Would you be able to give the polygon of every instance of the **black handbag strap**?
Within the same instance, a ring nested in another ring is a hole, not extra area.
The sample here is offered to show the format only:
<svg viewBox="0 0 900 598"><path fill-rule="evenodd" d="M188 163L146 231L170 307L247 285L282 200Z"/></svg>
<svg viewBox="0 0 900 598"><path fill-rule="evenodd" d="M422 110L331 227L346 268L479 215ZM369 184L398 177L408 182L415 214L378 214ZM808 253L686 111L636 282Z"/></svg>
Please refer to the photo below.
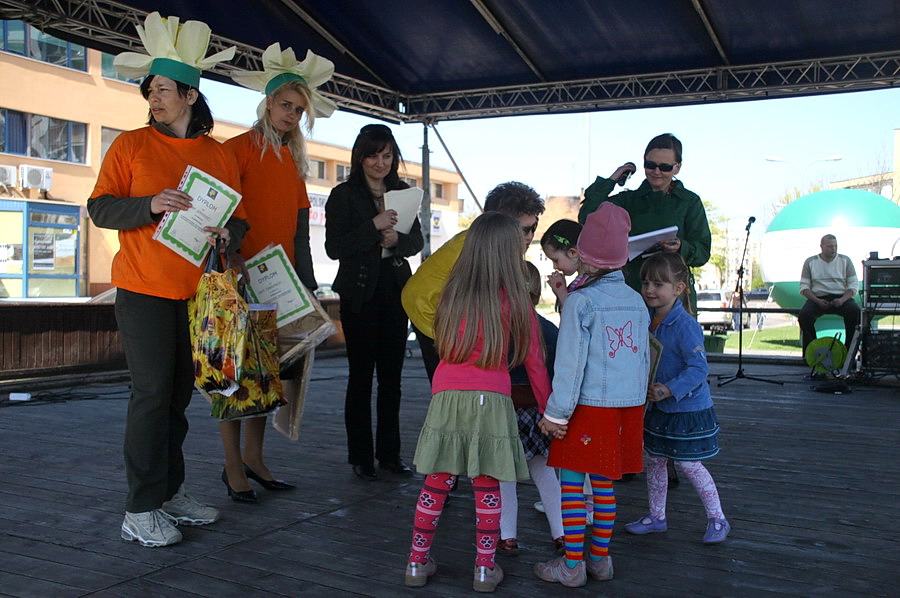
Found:
<svg viewBox="0 0 900 598"><path fill-rule="evenodd" d="M217 237L215 246L211 250L208 255L204 270L205 273L209 273L213 271L220 272L224 272L230 265L227 255L223 255L222 250L224 246L225 242L221 237Z"/></svg>

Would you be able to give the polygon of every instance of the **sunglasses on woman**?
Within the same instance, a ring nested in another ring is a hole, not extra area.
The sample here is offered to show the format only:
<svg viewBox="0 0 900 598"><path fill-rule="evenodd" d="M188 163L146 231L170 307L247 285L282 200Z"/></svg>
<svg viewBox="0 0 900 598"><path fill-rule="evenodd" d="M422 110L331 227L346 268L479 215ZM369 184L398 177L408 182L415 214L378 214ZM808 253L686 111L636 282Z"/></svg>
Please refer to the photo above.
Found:
<svg viewBox="0 0 900 598"><path fill-rule="evenodd" d="M648 170L653 170L658 168L662 172L671 172L676 167L677 163L673 164L663 163L658 163L648 160L644 160L644 168Z"/></svg>
<svg viewBox="0 0 900 598"><path fill-rule="evenodd" d="M535 232L538 226L538 222L536 222L532 225L528 226L521 226L522 233L526 235L531 234Z"/></svg>

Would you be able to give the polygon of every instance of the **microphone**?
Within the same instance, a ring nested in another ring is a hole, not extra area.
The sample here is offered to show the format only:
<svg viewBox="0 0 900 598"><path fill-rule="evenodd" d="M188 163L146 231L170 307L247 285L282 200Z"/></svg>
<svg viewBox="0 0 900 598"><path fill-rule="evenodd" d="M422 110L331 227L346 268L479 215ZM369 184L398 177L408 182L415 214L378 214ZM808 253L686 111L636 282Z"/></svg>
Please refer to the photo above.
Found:
<svg viewBox="0 0 900 598"><path fill-rule="evenodd" d="M748 231L749 231L751 226L756 220L756 218L752 216L750 217L749 218L748 223L745 230Z"/></svg>
<svg viewBox="0 0 900 598"><path fill-rule="evenodd" d="M631 162L628 162L623 165L627 170L615 181L620 186L624 186L627 180L631 175L635 173L637 169L635 164Z"/></svg>

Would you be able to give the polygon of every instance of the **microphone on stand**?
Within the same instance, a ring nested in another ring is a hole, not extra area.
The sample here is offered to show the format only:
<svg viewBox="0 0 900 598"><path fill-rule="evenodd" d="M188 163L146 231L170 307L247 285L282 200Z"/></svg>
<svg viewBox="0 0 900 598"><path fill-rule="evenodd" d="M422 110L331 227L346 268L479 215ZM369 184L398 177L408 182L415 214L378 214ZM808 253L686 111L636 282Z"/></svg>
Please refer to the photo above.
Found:
<svg viewBox="0 0 900 598"><path fill-rule="evenodd" d="M752 216L750 216L745 230L746 230L748 233L750 229L752 224L756 221L756 218Z"/></svg>

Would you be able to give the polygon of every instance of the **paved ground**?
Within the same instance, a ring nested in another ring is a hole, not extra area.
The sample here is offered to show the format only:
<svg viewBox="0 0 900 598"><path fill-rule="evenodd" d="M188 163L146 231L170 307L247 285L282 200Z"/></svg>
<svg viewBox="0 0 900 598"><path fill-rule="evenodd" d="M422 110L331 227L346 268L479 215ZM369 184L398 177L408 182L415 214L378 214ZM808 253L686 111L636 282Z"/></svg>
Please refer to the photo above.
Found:
<svg viewBox="0 0 900 598"><path fill-rule="evenodd" d="M471 596L473 509L470 487L464 483L448 505L433 549L440 570L428 587L414 591L401 585L419 479L388 477L370 484L354 479L346 462L342 410L346 363L341 357L316 362L300 441L293 444L272 430L266 442L270 465L280 476L299 485L296 491L278 494L261 491L259 505L241 505L228 500L219 477L222 463L217 427L203 399L196 397L189 410L192 426L186 445L189 492L222 510L223 520L209 527L184 529L184 543L164 549L147 549L118 539L125 485L120 448L128 388L124 382L39 391L29 403L0 404L0 595L20 597L91 597L412 596ZM617 575L613 581L569 590L537 580L530 571L534 563L551 557L552 548L544 517L528 506L538 497L532 484L520 485L522 556L500 560L508 576L496 593L501 596L892 596L900 579L900 542L893 527L900 488L900 396L897 386L855 386L849 395L822 394L801 381L803 366L744 363L746 374L785 382L783 386L743 379L713 390L722 426L722 454L709 463L734 531L726 544L709 548L700 543L705 521L700 503L690 487L681 486L669 493L669 533L638 537L626 534L621 525L644 514L646 503L643 478L616 486L619 514L611 547ZM430 397L420 360L412 358L404 371L403 439L409 459ZM733 374L735 363L713 363L713 374Z"/></svg>

